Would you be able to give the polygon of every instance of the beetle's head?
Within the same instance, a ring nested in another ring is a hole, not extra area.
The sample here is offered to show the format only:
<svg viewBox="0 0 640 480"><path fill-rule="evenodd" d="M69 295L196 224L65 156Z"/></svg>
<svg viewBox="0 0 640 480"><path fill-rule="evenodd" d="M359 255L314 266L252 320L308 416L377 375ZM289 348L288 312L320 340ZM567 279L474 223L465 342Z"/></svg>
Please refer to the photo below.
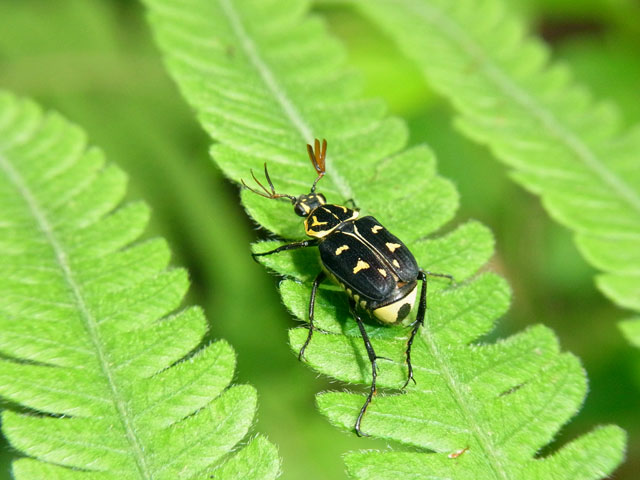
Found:
<svg viewBox="0 0 640 480"><path fill-rule="evenodd" d="M302 217L305 217L309 215L311 211L322 205L326 204L326 199L324 195L320 193L310 193L301 195L297 198L294 204L294 210L296 214Z"/></svg>

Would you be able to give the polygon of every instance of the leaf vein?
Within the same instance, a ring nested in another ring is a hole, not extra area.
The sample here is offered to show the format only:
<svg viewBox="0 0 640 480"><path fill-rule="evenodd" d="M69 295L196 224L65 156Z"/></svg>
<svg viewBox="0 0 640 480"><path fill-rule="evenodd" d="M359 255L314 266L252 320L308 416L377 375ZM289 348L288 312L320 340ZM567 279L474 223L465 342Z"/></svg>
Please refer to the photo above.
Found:
<svg viewBox="0 0 640 480"><path fill-rule="evenodd" d="M306 143L311 143L314 138L313 131L295 105L282 88L273 73L262 59L255 45L243 26L239 17L229 0L219 0L219 3L226 15L234 32L239 40L246 54L269 90L277 101L293 125ZM331 172L331 177L343 198L355 198L353 193L346 179L332 165ZM331 165L328 155L326 162Z"/></svg>
<svg viewBox="0 0 640 480"><path fill-rule="evenodd" d="M121 397L106 355L98 329L97 322L85 301L80 285L77 283L68 260L66 252L53 229L42 208L20 174L4 155L0 155L0 165L10 180L21 195L43 234L48 241L55 255L55 259L63 273L67 284L73 296L85 322L85 326L96 351L98 362L113 395L115 405L126 433L127 438L133 448L136 464L143 478L147 480L152 480L152 476L143 454L141 445L133 426L125 399Z"/></svg>

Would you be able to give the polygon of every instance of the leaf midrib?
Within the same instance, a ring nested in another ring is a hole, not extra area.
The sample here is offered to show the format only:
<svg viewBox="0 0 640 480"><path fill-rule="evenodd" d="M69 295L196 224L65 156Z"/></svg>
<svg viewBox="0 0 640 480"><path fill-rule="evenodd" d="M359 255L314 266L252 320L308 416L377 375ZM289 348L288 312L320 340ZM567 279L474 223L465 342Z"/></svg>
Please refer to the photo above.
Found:
<svg viewBox="0 0 640 480"><path fill-rule="evenodd" d="M512 82L510 77L484 53L482 49L453 21L441 10L425 3L418 4L414 1L403 0L406 8L422 18L434 28L438 29L479 65L493 83L508 97L528 111L553 135L571 151L589 169L593 172L612 190L613 194L622 198L636 213L640 214L640 195L627 183L615 173L611 171L585 143L556 117L553 113L540 104L524 90Z"/></svg>
<svg viewBox="0 0 640 480"><path fill-rule="evenodd" d="M82 317L87 331L95 349L100 367L106 379L112 394L114 404L126 433L127 440L129 441L136 464L143 479L152 480L152 475L146 462L140 442L133 427L132 417L126 406L127 402L120 394L104 350L96 319L88 308L80 287L76 281L68 261L68 256L45 213L20 174L6 157L0 154L0 165L23 199L41 231L54 252L56 261L62 272L66 283L72 293L76 306Z"/></svg>
<svg viewBox="0 0 640 480"><path fill-rule="evenodd" d="M312 143L314 135L310 126L282 87L273 72L262 58L255 44L245 29L237 12L231 4L230 0L219 0L220 5L228 20L234 33L238 39L243 50L263 81L266 87L272 94L293 126L298 132L305 143ZM332 167L327 167L327 171L330 171L330 177L343 198L356 200L349 184L330 160L331 155L327 155L326 163Z"/></svg>
<svg viewBox="0 0 640 480"><path fill-rule="evenodd" d="M476 418L467 404L467 399L461 387L459 387L447 358L440 353L435 337L429 326L428 318L424 326L421 330L421 336L428 348L440 371L441 377L445 382L459 410L464 418L464 422L470 426L471 433L476 439L476 444L483 450L484 455L496 478L500 478L505 480L509 480L509 476L500 460L501 458L500 454L496 452L490 437L486 435Z"/></svg>

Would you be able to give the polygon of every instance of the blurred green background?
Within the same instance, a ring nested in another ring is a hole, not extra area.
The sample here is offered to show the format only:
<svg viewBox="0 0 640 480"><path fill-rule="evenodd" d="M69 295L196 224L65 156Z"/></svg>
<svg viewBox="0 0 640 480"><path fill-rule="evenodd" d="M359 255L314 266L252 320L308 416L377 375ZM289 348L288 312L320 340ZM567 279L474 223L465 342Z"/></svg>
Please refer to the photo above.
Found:
<svg viewBox="0 0 640 480"><path fill-rule="evenodd" d="M287 346L287 329L297 324L282 306L276 289L278 280L250 260L249 244L266 233L256 229L239 204L238 188L226 181L208 156L208 142L164 70L138 3L124 0L0 0L0 87L37 99L46 109L56 109L88 131L90 142L103 148L109 159L122 167L130 176L129 198L147 200L154 212L148 235L164 235L172 245L176 264L188 267L193 284L189 300L204 306L211 324L211 338L227 338L239 356L236 381L252 383L259 391L259 406L256 427L278 445L283 461L283 479L346 479L340 455L350 449L386 448L386 442L358 438L332 428L314 409L314 394L322 389L343 389L301 365ZM558 332L563 348L580 356L589 375L590 391L582 411L555 439L559 444L602 423L617 423L630 434L627 462L615 475L619 480L637 478L640 470L640 353L624 341L614 323L626 314L612 306L593 286L593 271L578 254L567 231L551 222L536 199L513 184L504 168L485 150L456 133L451 108L429 90L418 71L398 53L391 42L350 10L330 2L319 2L314 7L347 47L350 64L362 71L366 94L385 98L394 114L404 117L410 125L412 143L428 142L437 153L441 173L456 182L463 198L458 220L477 218L492 228L497 238L497 252L489 268L506 275L514 291L513 307L495 335L507 335L534 323L544 323ZM609 98L620 106L627 126L640 121L640 3L632 0L519 0L508 3L534 31L548 41L556 57L571 64L579 81L589 86L598 98ZM0 480L10 479L10 460L18 454L0 439Z"/></svg>

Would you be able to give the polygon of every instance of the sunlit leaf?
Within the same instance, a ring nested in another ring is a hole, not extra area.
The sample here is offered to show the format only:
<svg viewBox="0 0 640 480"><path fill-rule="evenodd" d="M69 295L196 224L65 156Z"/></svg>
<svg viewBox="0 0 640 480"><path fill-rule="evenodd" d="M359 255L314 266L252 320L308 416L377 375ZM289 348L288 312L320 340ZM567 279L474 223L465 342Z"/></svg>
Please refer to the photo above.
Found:
<svg viewBox="0 0 640 480"><path fill-rule="evenodd" d="M229 453L246 435L256 411L256 392L247 384L229 387L236 364L232 348L224 341L200 346L208 325L200 308L179 308L189 283L184 270L168 268L170 254L164 240L136 241L145 228L150 213L142 202L120 206L127 185L123 172L106 162L100 150L87 147L83 132L55 113L43 114L35 104L2 92L0 102L0 246L3 275L0 281L0 395L22 409L4 411L1 428L13 447L28 457L13 462L14 479L205 479L218 470L227 478L275 478L279 467L275 449L259 437L236 456ZM237 462L254 462L252 467L239 468Z"/></svg>

